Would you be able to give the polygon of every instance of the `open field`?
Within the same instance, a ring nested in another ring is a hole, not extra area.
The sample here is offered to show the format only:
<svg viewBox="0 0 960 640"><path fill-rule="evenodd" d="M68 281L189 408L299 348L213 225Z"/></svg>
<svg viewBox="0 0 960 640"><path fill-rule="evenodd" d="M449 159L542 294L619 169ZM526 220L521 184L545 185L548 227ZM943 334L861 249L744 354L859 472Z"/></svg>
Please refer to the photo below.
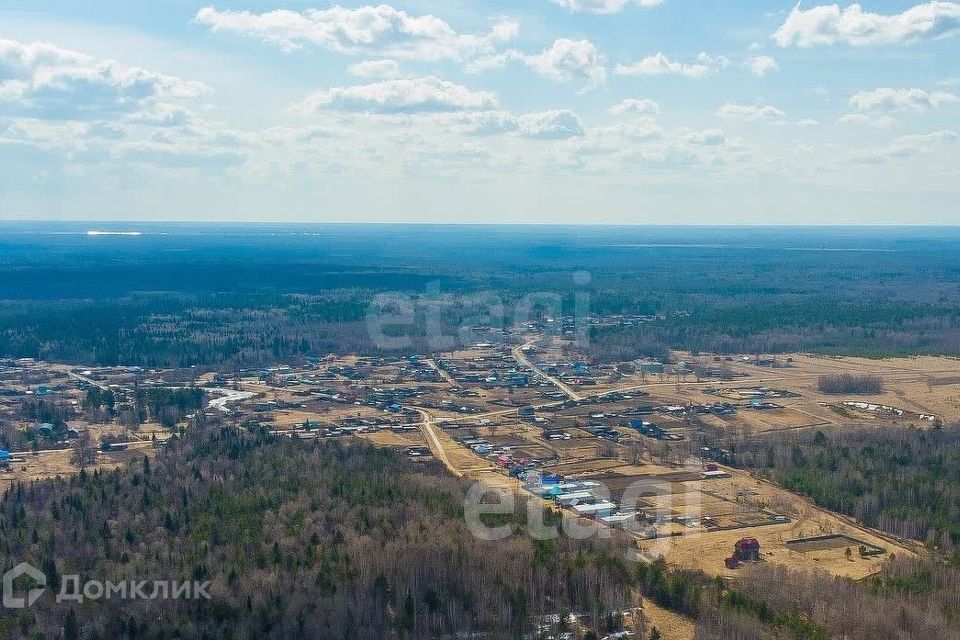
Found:
<svg viewBox="0 0 960 640"><path fill-rule="evenodd" d="M732 383L717 383L713 386L721 387L729 384L740 386L747 380L751 386L775 386L800 394L801 398L783 398L775 401L789 408L804 411L834 423L839 417L824 406L846 400L853 400L893 406L915 414L933 414L948 422L960 421L960 381L956 378L960 369L960 359L944 357L922 357L875 360L856 358L823 357L796 354L789 357L792 361L782 368L770 369L743 363L732 363L731 369L751 375ZM838 373L867 374L881 377L885 385L885 393L874 395L841 396L824 394L818 388L817 383L819 376ZM907 420L919 426L925 423Z"/></svg>
<svg viewBox="0 0 960 640"><path fill-rule="evenodd" d="M15 483L70 476L78 472L78 468L71 460L73 449L43 451L17 456L8 470L0 470L0 491ZM126 451L98 452L94 463L86 467L87 471L112 469L126 464L133 460L141 459L145 456L152 456L155 451L150 442L139 442L130 445Z"/></svg>
<svg viewBox="0 0 960 640"><path fill-rule="evenodd" d="M866 541L858 539L842 534L828 534L825 535L801 538L786 541L787 547L792 550L806 553L811 552L828 551L840 549L860 549L861 555L876 554L881 554L885 552L884 548L873 545Z"/></svg>
<svg viewBox="0 0 960 640"><path fill-rule="evenodd" d="M683 536L641 543L641 550L665 557L670 563L681 567L699 569L711 574L735 578L738 571L724 568L724 559L732 555L735 542L744 537L756 538L761 544L761 561L780 564L796 569L823 570L835 575L859 579L875 573L890 554L913 554L921 551L919 545L897 540L859 526L847 519L817 507L807 500L764 482L758 481L741 472L731 470L733 478L709 482L704 485L711 493L736 498L745 493L754 504L770 505L773 510L790 518L790 522L723 531L694 531ZM797 538L826 535L841 534L886 549L887 553L868 557L860 557L854 545L852 558L845 557L844 549L831 548L799 550L785 542ZM707 502L705 507L708 511L714 503Z"/></svg>

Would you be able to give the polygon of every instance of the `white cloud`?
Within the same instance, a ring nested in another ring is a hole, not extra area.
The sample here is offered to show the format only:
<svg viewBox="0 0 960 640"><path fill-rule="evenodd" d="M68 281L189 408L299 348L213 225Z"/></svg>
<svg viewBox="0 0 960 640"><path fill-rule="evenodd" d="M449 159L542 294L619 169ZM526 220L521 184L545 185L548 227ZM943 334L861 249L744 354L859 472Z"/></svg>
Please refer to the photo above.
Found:
<svg viewBox="0 0 960 640"><path fill-rule="evenodd" d="M626 99L609 108L610 112L617 115L628 114L654 114L659 113L659 104L649 99Z"/></svg>
<svg viewBox="0 0 960 640"><path fill-rule="evenodd" d="M582 121L574 112L567 110L551 110L551 111L528 113L519 115L504 111L490 111L458 116L458 120L465 125L463 130L467 133L475 135L494 135L513 133L526 138L545 140L562 140L582 136L586 131Z"/></svg>
<svg viewBox="0 0 960 640"><path fill-rule="evenodd" d="M786 114L779 109L770 105L763 106L749 105L742 105L731 103L726 103L717 110L717 115L724 118L749 120L747 121L769 120L780 118L784 118Z"/></svg>
<svg viewBox="0 0 960 640"><path fill-rule="evenodd" d="M196 121L194 114L189 110L181 106L167 103L157 103L139 112L131 114L126 119L129 123L160 127L181 127L189 125Z"/></svg>
<svg viewBox="0 0 960 640"><path fill-rule="evenodd" d="M661 149L645 149L628 152L621 157L621 163L626 167L641 167L648 171L656 172L677 173L687 172L702 166L704 160L695 153L687 149L675 146L667 146Z"/></svg>
<svg viewBox="0 0 960 640"><path fill-rule="evenodd" d="M396 61L389 59L383 59L381 60L370 60L357 63L349 66L347 71L352 75L357 77L372 78L395 78L399 73L399 66Z"/></svg>
<svg viewBox="0 0 960 640"><path fill-rule="evenodd" d="M608 14L619 13L629 4L634 4L646 8L654 7L663 3L663 0L551 0L556 4L561 6L573 12L588 12L602 14Z"/></svg>
<svg viewBox="0 0 960 640"><path fill-rule="evenodd" d="M81 149L85 145L87 136L92 134L96 137L103 138L98 123L88 123L65 121L53 121L28 118L9 119L0 129L0 139L9 142L14 142L48 150L56 150L68 153Z"/></svg>
<svg viewBox="0 0 960 640"><path fill-rule="evenodd" d="M464 69L469 73L479 73L491 70L505 67L507 63L516 61L522 62L526 59L522 52L515 50L509 50L477 58L467 63Z"/></svg>
<svg viewBox="0 0 960 640"><path fill-rule="evenodd" d="M916 5L898 14L886 15L867 12L858 4L853 4L842 10L838 4L818 6L804 10L798 4L772 36L775 42L782 47L794 46L808 47L841 43L858 46L907 43L944 37L960 32L960 4L944 1L934 1Z"/></svg>
<svg viewBox="0 0 960 640"><path fill-rule="evenodd" d="M500 20L486 34L460 34L445 21L433 15L414 16L387 5L352 8L337 6L326 9L308 9L302 12L287 10L275 10L259 14L248 11L221 11L209 6L200 10L193 19L215 32L233 33L254 38L278 46L287 52L309 45L347 54L364 55L381 55L396 58L428 61L449 60L461 61L494 52L498 44L511 40L518 34L518 24L511 20Z"/></svg>
<svg viewBox="0 0 960 640"><path fill-rule="evenodd" d="M606 126L591 128L590 133L591 140L589 144L582 146L594 149L602 148L606 152L612 152L622 149L625 143L634 142L648 141L662 138L664 134L663 130L654 119L646 116L641 116Z"/></svg>
<svg viewBox="0 0 960 640"><path fill-rule="evenodd" d="M161 99L195 98L208 91L204 85L110 60L103 60L47 43L24 43L0 38L0 110L9 113L49 119L84 120L114 117L137 112Z"/></svg>
<svg viewBox="0 0 960 640"><path fill-rule="evenodd" d="M630 76L641 75L645 76L668 75L679 75L692 78L701 78L718 72L730 63L724 56L714 57L704 52L699 53L696 63L689 63L671 60L665 54L658 52L639 61L625 64L618 64L614 71L618 75Z"/></svg>
<svg viewBox="0 0 960 640"><path fill-rule="evenodd" d="M905 135L896 138L883 149L857 152L850 156L850 161L857 163L874 164L900 160L914 156L929 153L938 148L953 144L957 141L958 135L956 131L950 130L942 130L924 134Z"/></svg>
<svg viewBox="0 0 960 640"><path fill-rule="evenodd" d="M609 130L615 131L617 140L629 139L636 140L651 140L661 138L664 133L662 129L653 119L644 117L619 124Z"/></svg>
<svg viewBox="0 0 960 640"><path fill-rule="evenodd" d="M479 168L492 169L498 163L494 153L486 146L472 142L463 142L451 145L418 140L413 144L407 144L401 160L405 172L409 174L425 174L433 177L439 174L447 175L461 171L476 172Z"/></svg>
<svg viewBox="0 0 960 640"><path fill-rule="evenodd" d="M590 41L584 40L557 39L550 48L537 55L522 56L524 63L539 74L558 82L566 82L581 80L592 86L602 85L606 78L606 70L603 57Z"/></svg>
<svg viewBox="0 0 960 640"><path fill-rule="evenodd" d="M501 68L512 62L521 62L539 74L557 82L583 81L587 87L597 87L605 82L607 74L604 57L589 40L556 39L550 48L538 54L526 54L517 50L508 50L477 58L467 63L466 70L471 74Z"/></svg>
<svg viewBox="0 0 960 640"><path fill-rule="evenodd" d="M463 114L458 116L457 122L463 126L461 130L471 135L496 135L507 133L516 132L519 127L517 117L512 113L505 111L486 111L477 113Z"/></svg>
<svg viewBox="0 0 960 640"><path fill-rule="evenodd" d="M222 171L240 166L244 163L244 156L234 151L205 147L187 147L176 145L139 141L141 142L125 143L117 147L116 154L122 161L139 164L158 166L168 169L197 169Z"/></svg>
<svg viewBox="0 0 960 640"><path fill-rule="evenodd" d="M125 131L121 128L115 125L103 122L94 122L86 125L86 134L92 138L98 138L104 140L120 140L126 137Z"/></svg>
<svg viewBox="0 0 960 640"><path fill-rule="evenodd" d="M856 110L874 112L921 111L938 108L942 105L956 103L960 99L953 93L941 91L928 92L920 89L906 89L878 88L872 91L862 91L855 94L849 99L849 105Z"/></svg>
<svg viewBox="0 0 960 640"><path fill-rule="evenodd" d="M301 143L311 143L317 141L334 139L340 137L343 132L318 125L312 125L298 128L280 127L272 127L255 136L258 141L271 145Z"/></svg>
<svg viewBox="0 0 960 640"><path fill-rule="evenodd" d="M664 176L691 178L690 169L709 171L713 173L729 175L747 167L752 161L750 147L738 138L731 138L720 129L699 130L687 128L664 130L648 117L638 117L603 127L593 127L584 137L569 141L554 149L558 155L551 164L559 170L600 175L623 175L624 170L633 173L642 165Z"/></svg>
<svg viewBox="0 0 960 640"><path fill-rule="evenodd" d="M567 110L553 110L540 113L526 114L518 118L519 130L525 137L550 140L567 139L585 134L585 128L582 122L574 112Z"/></svg>
<svg viewBox="0 0 960 640"><path fill-rule="evenodd" d="M727 140L724 132L719 129L712 129L708 130L691 132L684 134L680 137L681 141L689 144L707 146L716 146L723 145Z"/></svg>
<svg viewBox="0 0 960 640"><path fill-rule="evenodd" d="M847 114L839 118L835 123L839 125L848 125L865 126L884 129L890 128L896 125L896 121L893 117L885 115L877 116L871 116L864 114L857 113L855 114Z"/></svg>
<svg viewBox="0 0 960 640"><path fill-rule="evenodd" d="M764 77L767 73L778 70L779 66L777 62L773 57L765 55L758 55L749 59L746 63L752 73L759 77Z"/></svg>
<svg viewBox="0 0 960 640"><path fill-rule="evenodd" d="M467 111L491 109L497 107L497 97L490 92L474 91L452 82L431 76L423 78L388 80L371 84L332 88L311 94L296 107L303 113L312 113L325 108L348 111L394 114Z"/></svg>
<svg viewBox="0 0 960 640"><path fill-rule="evenodd" d="M942 144L951 144L957 141L958 135L956 131L952 130L941 130L925 134L914 134L901 136L895 139L891 144L892 147L900 149L908 155L914 152L923 152L929 149L931 145Z"/></svg>

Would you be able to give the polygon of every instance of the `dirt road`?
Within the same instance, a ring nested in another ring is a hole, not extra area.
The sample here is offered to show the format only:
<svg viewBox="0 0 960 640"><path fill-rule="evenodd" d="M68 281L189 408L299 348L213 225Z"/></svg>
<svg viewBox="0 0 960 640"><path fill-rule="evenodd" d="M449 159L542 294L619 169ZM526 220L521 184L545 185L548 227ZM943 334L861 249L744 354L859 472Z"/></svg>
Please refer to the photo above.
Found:
<svg viewBox="0 0 960 640"><path fill-rule="evenodd" d="M530 360L526 356L523 352L523 349L532 346L533 342L529 342L521 346L512 348L513 355L516 361L526 366L532 370L539 376L549 381L570 398L576 401L580 401L584 398L578 394L571 388L555 377L551 376L546 373Z"/></svg>
<svg viewBox="0 0 960 640"><path fill-rule="evenodd" d="M425 360L429 366L435 370L442 378L452 386L456 387L460 387L459 383L449 375L449 373L439 366L437 362L431 358Z"/></svg>
<svg viewBox="0 0 960 640"><path fill-rule="evenodd" d="M462 471L451 463L445 448L441 442L436 432L432 416L425 410L414 407L409 407L417 412L421 417L422 421L418 424L435 458L441 461L448 470L456 477L460 478L464 475Z"/></svg>

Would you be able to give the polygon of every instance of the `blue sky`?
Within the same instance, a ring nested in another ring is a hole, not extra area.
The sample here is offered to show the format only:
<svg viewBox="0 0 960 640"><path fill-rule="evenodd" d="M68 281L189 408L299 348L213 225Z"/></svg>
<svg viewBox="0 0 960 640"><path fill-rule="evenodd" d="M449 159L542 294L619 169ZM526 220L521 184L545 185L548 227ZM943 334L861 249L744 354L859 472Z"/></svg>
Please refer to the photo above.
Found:
<svg viewBox="0 0 960 640"><path fill-rule="evenodd" d="M870 1L859 4L637 0L411 1L380 5L357 3L231 1L223 3L0 0L0 219L394 221L661 224L960 224L960 5L956 1Z"/></svg>

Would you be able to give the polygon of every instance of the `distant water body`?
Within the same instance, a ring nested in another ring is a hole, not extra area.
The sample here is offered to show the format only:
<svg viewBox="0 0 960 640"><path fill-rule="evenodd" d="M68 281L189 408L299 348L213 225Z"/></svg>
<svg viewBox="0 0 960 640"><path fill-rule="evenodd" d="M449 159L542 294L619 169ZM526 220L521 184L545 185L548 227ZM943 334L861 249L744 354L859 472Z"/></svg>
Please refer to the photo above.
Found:
<svg viewBox="0 0 960 640"><path fill-rule="evenodd" d="M88 230L85 232L87 236L139 236L143 233L139 231L116 231L94 230Z"/></svg>

